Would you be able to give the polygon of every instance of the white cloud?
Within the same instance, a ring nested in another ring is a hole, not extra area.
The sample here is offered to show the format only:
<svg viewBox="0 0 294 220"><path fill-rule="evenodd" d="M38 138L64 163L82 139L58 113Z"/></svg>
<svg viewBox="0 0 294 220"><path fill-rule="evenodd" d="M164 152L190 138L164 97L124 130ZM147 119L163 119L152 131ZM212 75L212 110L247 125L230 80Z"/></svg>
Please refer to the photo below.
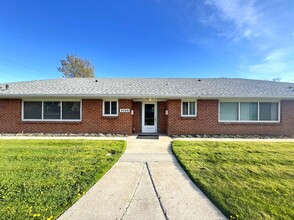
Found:
<svg viewBox="0 0 294 220"><path fill-rule="evenodd" d="M280 77L286 81L294 81L294 46L293 48L294 40L293 38L294 34L291 24L294 24L292 20L293 16L290 9L285 6L287 2L283 0L273 0L271 3L254 0L206 0L204 3L213 9L215 14L213 22L219 23L219 25L224 27L216 30L221 31L222 35L232 40L237 44L246 44L246 40L252 54L246 54L251 64L240 64L240 71L244 77L263 79L271 79L276 77Z"/></svg>
<svg viewBox="0 0 294 220"><path fill-rule="evenodd" d="M178 19L183 19L183 27L188 30L187 37L191 43L201 45L203 49L212 48L218 44L222 44L228 48L227 53L223 56L231 57L229 53L233 51L234 56L239 53L239 57L232 57L237 63L235 65L242 77L261 79L271 79L275 77L280 77L284 80L290 81L294 81L294 41L294 32L293 28L294 24L293 13L294 5L290 3L293 0L273 0L269 1L255 0L205 0L201 1L193 0L177 0L169 1L165 0L167 6L172 5L172 2L176 2L176 9L174 13Z"/></svg>
<svg viewBox="0 0 294 220"><path fill-rule="evenodd" d="M279 77L283 79L281 80L288 81L294 81L294 47L289 47L291 48L287 48L277 49L269 53L262 61L262 62L252 65L248 67L248 72L249 70L247 77L253 78L270 79L277 77Z"/></svg>
<svg viewBox="0 0 294 220"><path fill-rule="evenodd" d="M218 23L221 21L219 20L232 24L226 27L222 27L220 31L222 31L225 36L232 38L237 39L242 37L247 38L257 37L264 33L262 28L259 27L261 26L260 22L262 19L262 13L259 12L255 6L255 0L241 1L243 0L206 0L205 4L209 6L215 10L215 17L216 19L213 21Z"/></svg>

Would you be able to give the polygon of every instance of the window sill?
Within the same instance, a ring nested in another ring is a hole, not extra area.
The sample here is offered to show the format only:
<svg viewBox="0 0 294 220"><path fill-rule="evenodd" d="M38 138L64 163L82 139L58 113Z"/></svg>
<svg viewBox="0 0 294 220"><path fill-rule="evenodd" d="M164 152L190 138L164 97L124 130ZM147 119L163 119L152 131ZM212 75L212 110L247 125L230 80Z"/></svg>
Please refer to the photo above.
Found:
<svg viewBox="0 0 294 220"><path fill-rule="evenodd" d="M61 121L62 120L58 121L57 120L55 121L54 121L50 120L52 121L42 120L22 120L21 123L34 123L32 124L37 123L43 123L41 124L50 123L82 123L82 120L76 121L65 120Z"/></svg>
<svg viewBox="0 0 294 220"><path fill-rule="evenodd" d="M274 122L263 122L259 121L255 122L230 122L219 121L218 123L226 125L272 125L270 126L275 125L280 125L281 123L280 121L276 122L272 121Z"/></svg>
<svg viewBox="0 0 294 220"><path fill-rule="evenodd" d="M110 116L106 115L103 115L102 118L107 119L115 119L120 117L117 115L108 115Z"/></svg>
<svg viewBox="0 0 294 220"><path fill-rule="evenodd" d="M188 120L194 120L198 117L196 116L181 116L181 119Z"/></svg>

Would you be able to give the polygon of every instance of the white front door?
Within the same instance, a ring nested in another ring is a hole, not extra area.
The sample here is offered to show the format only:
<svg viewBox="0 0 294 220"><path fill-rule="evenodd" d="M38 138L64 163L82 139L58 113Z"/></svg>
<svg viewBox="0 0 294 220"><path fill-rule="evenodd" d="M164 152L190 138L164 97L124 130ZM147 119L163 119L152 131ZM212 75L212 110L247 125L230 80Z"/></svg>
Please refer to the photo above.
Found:
<svg viewBox="0 0 294 220"><path fill-rule="evenodd" d="M157 103L155 102L143 102L142 105L142 133L156 133L157 131Z"/></svg>

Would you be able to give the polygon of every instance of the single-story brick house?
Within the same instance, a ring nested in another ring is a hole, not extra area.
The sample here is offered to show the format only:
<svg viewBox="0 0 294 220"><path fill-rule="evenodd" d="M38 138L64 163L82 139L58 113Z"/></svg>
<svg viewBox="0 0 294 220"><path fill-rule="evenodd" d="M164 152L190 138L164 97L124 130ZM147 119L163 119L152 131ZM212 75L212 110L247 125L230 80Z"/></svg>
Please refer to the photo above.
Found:
<svg viewBox="0 0 294 220"><path fill-rule="evenodd" d="M180 134L247 134L294 135L294 83L288 83L256 80L223 78L204 78L200 79L190 78L72 78L9 83L0 84L0 133L123 133L127 134L136 133L164 133L169 135Z"/></svg>

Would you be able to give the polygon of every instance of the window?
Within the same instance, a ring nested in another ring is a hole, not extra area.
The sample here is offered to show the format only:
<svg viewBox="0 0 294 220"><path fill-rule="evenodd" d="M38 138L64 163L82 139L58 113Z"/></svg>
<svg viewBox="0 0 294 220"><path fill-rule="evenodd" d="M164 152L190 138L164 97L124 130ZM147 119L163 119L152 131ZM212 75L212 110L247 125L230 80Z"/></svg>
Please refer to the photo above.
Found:
<svg viewBox="0 0 294 220"><path fill-rule="evenodd" d="M195 117L196 115L196 102L194 101L182 101L181 112L181 116L184 117Z"/></svg>
<svg viewBox="0 0 294 220"><path fill-rule="evenodd" d="M60 119L61 111L60 113L61 107L61 103L59 102L44 102L44 119Z"/></svg>
<svg viewBox="0 0 294 220"><path fill-rule="evenodd" d="M258 103L254 103L255 102L251 103L240 103L240 120L243 121L254 121L258 120Z"/></svg>
<svg viewBox="0 0 294 220"><path fill-rule="evenodd" d="M228 102L224 103L222 103L220 104L221 116L221 120L229 121L233 121L238 120L238 103Z"/></svg>
<svg viewBox="0 0 294 220"><path fill-rule="evenodd" d="M260 103L259 107L260 109L260 115L259 117L260 121L278 121L278 103Z"/></svg>
<svg viewBox="0 0 294 220"><path fill-rule="evenodd" d="M118 101L104 101L103 104L103 115L106 116L118 116Z"/></svg>
<svg viewBox="0 0 294 220"><path fill-rule="evenodd" d="M23 104L23 120L34 121L56 121L60 120L75 121L80 121L81 117L81 102L79 101L28 101L24 101Z"/></svg>
<svg viewBox="0 0 294 220"><path fill-rule="evenodd" d="M225 122L225 121L232 122L278 122L279 120L279 102L220 102L220 121Z"/></svg>
<svg viewBox="0 0 294 220"><path fill-rule="evenodd" d="M62 118L65 119L74 119L79 120L80 118L80 102L62 102Z"/></svg>
<svg viewBox="0 0 294 220"><path fill-rule="evenodd" d="M24 119L42 119L42 102L35 102L32 101L28 102L24 102L23 109L23 113Z"/></svg>

